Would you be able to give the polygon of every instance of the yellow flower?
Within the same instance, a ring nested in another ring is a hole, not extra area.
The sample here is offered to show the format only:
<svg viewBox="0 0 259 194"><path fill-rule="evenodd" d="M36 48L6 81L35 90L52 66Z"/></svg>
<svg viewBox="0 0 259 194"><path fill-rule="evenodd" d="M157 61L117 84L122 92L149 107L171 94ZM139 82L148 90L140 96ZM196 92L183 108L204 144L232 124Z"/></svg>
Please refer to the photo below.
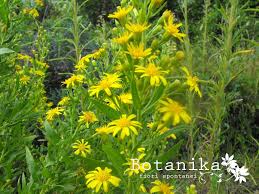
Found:
<svg viewBox="0 0 259 194"><path fill-rule="evenodd" d="M70 98L66 96L64 97L60 100L58 104L59 106L63 106L67 105L70 100Z"/></svg>
<svg viewBox="0 0 259 194"><path fill-rule="evenodd" d="M92 55L87 55L83 57L79 60L79 61L77 65L75 65L76 70L80 71L81 70L85 70L86 68L86 64L90 62L90 57L91 59Z"/></svg>
<svg viewBox="0 0 259 194"><path fill-rule="evenodd" d="M104 135L106 135L112 132L110 128L109 127L105 125L105 126L100 127L95 130L97 134Z"/></svg>
<svg viewBox="0 0 259 194"><path fill-rule="evenodd" d="M186 194L197 194L196 186L193 184L190 185L190 186L186 188Z"/></svg>
<svg viewBox="0 0 259 194"><path fill-rule="evenodd" d="M55 116L61 115L64 110L63 108L57 107L56 108L50 109L46 114L46 119L49 121L53 121Z"/></svg>
<svg viewBox="0 0 259 194"><path fill-rule="evenodd" d="M31 8L25 8L23 11L24 14L27 14L33 17L34 18L38 17L39 15L38 11L34 8L30 9Z"/></svg>
<svg viewBox="0 0 259 194"><path fill-rule="evenodd" d="M151 0L151 4L157 7L161 5L162 4L164 0Z"/></svg>
<svg viewBox="0 0 259 194"><path fill-rule="evenodd" d="M169 194L174 194L174 192L172 191L174 188L174 187L169 185L169 184L161 182L160 180L155 180L157 181L151 182L155 185L151 188L150 192L151 194L154 193Z"/></svg>
<svg viewBox="0 0 259 194"><path fill-rule="evenodd" d="M164 28L168 34L177 38L181 41L183 41L183 39L182 38L186 36L184 33L180 33L180 30L178 28L183 25L181 23L177 24L172 23L174 22L173 19L174 18L172 14L171 16L169 16L167 24L165 21L165 25Z"/></svg>
<svg viewBox="0 0 259 194"><path fill-rule="evenodd" d="M128 53L135 59L144 59L142 58L146 57L151 54L152 49L150 48L149 48L145 50L144 48L144 44L143 43L139 43L141 44L137 46L133 45L133 43L130 43L128 46L128 50L127 54Z"/></svg>
<svg viewBox="0 0 259 194"><path fill-rule="evenodd" d="M103 90L103 92L104 90L109 97L112 93L111 92L111 88L122 88L122 86L119 82L122 80L119 77L119 75L115 73L116 74L104 74L107 76L104 76L100 82L95 86L91 86L89 90L90 94L90 96L96 95L97 97L99 96L99 92Z"/></svg>
<svg viewBox="0 0 259 194"><path fill-rule="evenodd" d="M93 123L99 120L97 119L96 115L92 112L88 111L86 112L82 112L84 113L80 116L79 117L79 122L82 123L86 124L87 127L89 127L89 124Z"/></svg>
<svg viewBox="0 0 259 194"><path fill-rule="evenodd" d="M174 120L173 121L172 123L174 126L177 125L180 121L181 118L185 123L189 123L191 120L190 116L189 116L185 110L185 107L184 107L180 104L178 102L171 100L173 99L167 98L167 101L162 101L161 104L164 105L164 106L159 109L160 112L164 114L162 118L163 121L167 121L170 119Z"/></svg>
<svg viewBox="0 0 259 194"><path fill-rule="evenodd" d="M118 97L121 102L125 104L132 104L132 95L129 93L124 93L118 96Z"/></svg>
<svg viewBox="0 0 259 194"><path fill-rule="evenodd" d="M27 85L29 83L30 79L30 77L26 75L22 75L24 76L20 77L20 81L23 85Z"/></svg>
<svg viewBox="0 0 259 194"><path fill-rule="evenodd" d="M41 7L45 5L44 4L43 0L35 0L36 5L41 6Z"/></svg>
<svg viewBox="0 0 259 194"><path fill-rule="evenodd" d="M138 152L143 153L145 152L145 148L141 147L137 149Z"/></svg>
<svg viewBox="0 0 259 194"><path fill-rule="evenodd" d="M138 164L135 164L135 166L133 166L134 164L132 159L129 159L127 163L123 164L124 165L130 166L124 171L124 174L127 174L130 178L130 176L135 175L140 173L144 173L146 168L147 170L148 168L149 167L147 163L144 164L144 166L143 168L143 163L139 162ZM138 159L139 160L140 160L139 156Z"/></svg>
<svg viewBox="0 0 259 194"><path fill-rule="evenodd" d="M114 42L120 44L126 44L132 36L132 34L127 32L125 33L119 37L113 39Z"/></svg>
<svg viewBox="0 0 259 194"><path fill-rule="evenodd" d="M107 104L107 105L116 110L118 110L118 103L117 102L115 98L116 104L115 104L113 100L107 98L104 100Z"/></svg>
<svg viewBox="0 0 259 194"><path fill-rule="evenodd" d="M117 19L120 20L124 19L133 8L133 6L129 6L128 8L121 8L119 5L117 8L117 12L116 10L113 14L109 14L108 17L109 18Z"/></svg>
<svg viewBox="0 0 259 194"><path fill-rule="evenodd" d="M131 32L136 33L141 33L147 30L147 29L151 26L145 23L143 24L135 23L137 24L130 23L128 24L126 24L126 28Z"/></svg>
<svg viewBox="0 0 259 194"><path fill-rule="evenodd" d="M47 63L36 60L36 62L40 67L44 68L48 68L49 66Z"/></svg>
<svg viewBox="0 0 259 194"><path fill-rule="evenodd" d="M53 102L48 102L47 105L48 107L52 107L53 106Z"/></svg>
<svg viewBox="0 0 259 194"><path fill-rule="evenodd" d="M140 192L147 193L147 191L144 185L145 184L141 184L139 188L139 190Z"/></svg>
<svg viewBox="0 0 259 194"><path fill-rule="evenodd" d="M101 48L97 50L93 53L91 55L92 58L97 59L101 57L101 56L105 51L105 49L103 48Z"/></svg>
<svg viewBox="0 0 259 194"><path fill-rule="evenodd" d="M138 132L136 128L142 128L141 125L141 123L137 121L132 121L136 116L133 114L132 114L127 117L127 115L125 114L123 114L120 119L115 120L109 123L108 125L113 133L113 136L116 136L119 131L121 131L120 138L123 139L126 137L124 136L129 136L132 131L135 135L138 135Z"/></svg>
<svg viewBox="0 0 259 194"><path fill-rule="evenodd" d="M187 81L186 80L186 84L190 87L190 91L194 91L193 90L200 96L198 97L202 97L202 94L199 88L198 83L199 81L198 77L194 76L191 75L186 67L182 67L182 70L185 72Z"/></svg>
<svg viewBox="0 0 259 194"><path fill-rule="evenodd" d="M39 70L35 70L34 73L35 75L43 77L45 74L43 71Z"/></svg>
<svg viewBox="0 0 259 194"><path fill-rule="evenodd" d="M83 75L74 75L74 74L69 78L67 79L63 82L62 83L66 85L67 88L73 87L77 84L83 83L84 77Z"/></svg>
<svg viewBox="0 0 259 194"><path fill-rule="evenodd" d="M137 66L135 72L138 73L142 73L141 78L144 77L150 77L150 82L151 86L159 86L160 84L160 80L165 86L167 83L167 82L163 75L164 74L168 73L167 71L163 71L159 70L161 69L160 67L156 67L155 64L151 63L149 63L147 67Z"/></svg>
<svg viewBox="0 0 259 194"><path fill-rule="evenodd" d="M162 17L167 20L171 17L173 17L173 14L171 10L165 10L163 13Z"/></svg>
<svg viewBox="0 0 259 194"><path fill-rule="evenodd" d="M102 189L105 191L103 192L108 192L109 190L109 184L111 184L116 187L118 187L120 183L121 179L117 177L111 175L112 170L106 167L103 169L102 169L99 167L97 167L96 170L92 171L89 172L85 177L87 181L86 182L87 187L93 190L95 189L95 192L99 192L102 186Z"/></svg>
<svg viewBox="0 0 259 194"><path fill-rule="evenodd" d="M82 157L86 157L86 153L90 154L91 150L91 146L87 143L89 142L84 142L84 139L80 140L82 141L78 140L72 145L72 148L77 149L73 152L77 155L81 154Z"/></svg>
<svg viewBox="0 0 259 194"><path fill-rule="evenodd" d="M17 54L17 59L20 60L31 61L32 59L29 55Z"/></svg>
<svg viewBox="0 0 259 194"><path fill-rule="evenodd" d="M157 128L157 129L161 135L165 133L170 130L170 129L162 124L159 124ZM171 134L168 136L166 137L169 138L176 139L176 135L175 134Z"/></svg>

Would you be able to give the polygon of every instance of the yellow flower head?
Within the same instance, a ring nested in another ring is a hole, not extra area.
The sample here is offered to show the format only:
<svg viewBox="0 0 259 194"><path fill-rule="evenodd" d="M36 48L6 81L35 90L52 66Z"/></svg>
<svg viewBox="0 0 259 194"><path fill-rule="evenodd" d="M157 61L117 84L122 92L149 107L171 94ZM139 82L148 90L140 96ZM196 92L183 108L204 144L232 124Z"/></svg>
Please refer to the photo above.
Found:
<svg viewBox="0 0 259 194"><path fill-rule="evenodd" d="M161 182L160 180L157 180L153 182L154 186L151 188L150 192L151 194L154 193L169 194L174 194L174 192L172 191L174 188L174 187L169 185L169 184Z"/></svg>
<svg viewBox="0 0 259 194"><path fill-rule="evenodd" d="M105 191L103 192L108 192L109 190L109 184L111 184L116 187L118 187L120 183L121 179L120 179L117 177L111 175L112 170L106 167L103 169L102 169L99 167L97 167L96 170L92 171L89 172L85 177L87 181L86 182L87 187L93 190L95 190L95 192L99 192L99 191L101 188Z"/></svg>
<svg viewBox="0 0 259 194"><path fill-rule="evenodd" d="M147 193L147 191L144 185L145 184L141 184L139 188L139 190L140 192Z"/></svg>
<svg viewBox="0 0 259 194"><path fill-rule="evenodd" d="M104 135L106 135L112 132L110 128L106 125L98 128L95 129L97 130L95 130L97 134Z"/></svg>
<svg viewBox="0 0 259 194"><path fill-rule="evenodd" d="M118 106L119 106L117 101L115 98L114 101L111 99L107 98L103 100L107 103L107 105L116 110L118 110Z"/></svg>
<svg viewBox="0 0 259 194"><path fill-rule="evenodd" d="M101 48L95 51L95 52L91 54L91 57L94 59L99 59L101 56L105 51L105 49L103 48Z"/></svg>
<svg viewBox="0 0 259 194"><path fill-rule="evenodd" d="M136 46L132 43L131 42L128 46L128 50L127 54L128 53L135 59L143 59L145 57L149 56L151 53L152 49L150 48L149 48L145 50L144 48L144 44L142 43L139 44L141 45Z"/></svg>
<svg viewBox="0 0 259 194"><path fill-rule="evenodd" d="M150 82L151 86L159 86L160 84L160 80L165 86L167 83L167 82L163 75L169 72L165 71L161 71L160 69L162 68L156 66L152 63L149 63L147 67L140 66L136 66L136 68L135 72L138 73L142 73L141 78L144 77L150 77Z"/></svg>
<svg viewBox="0 0 259 194"><path fill-rule="evenodd" d="M91 56L92 57L91 53L90 55L87 55L83 57L79 60L78 64L75 65L76 70L80 71L81 70L85 70L87 66L86 67L87 63L91 62L90 61Z"/></svg>
<svg viewBox="0 0 259 194"><path fill-rule="evenodd" d="M23 11L24 14L27 14L33 17L34 18L40 17L39 16L39 15L38 11L34 8L29 9L31 8L25 8Z"/></svg>
<svg viewBox="0 0 259 194"><path fill-rule="evenodd" d="M53 121L55 116L61 115L64 110L63 108L57 107L56 108L50 109L46 114L46 119L49 121Z"/></svg>
<svg viewBox="0 0 259 194"><path fill-rule="evenodd" d="M83 75L74 75L74 74L69 78L67 79L63 82L62 83L66 85L67 88L74 87L75 87L76 84L80 84L83 83L84 77Z"/></svg>
<svg viewBox="0 0 259 194"><path fill-rule="evenodd" d="M84 113L80 116L79 117L79 122L82 123L86 124L87 127L89 127L89 124L93 123L99 120L97 119L96 115L92 112L88 111L86 112L82 112Z"/></svg>
<svg viewBox="0 0 259 194"><path fill-rule="evenodd" d="M45 72L44 72L40 70L36 70L32 73L34 74L41 77L45 76Z"/></svg>
<svg viewBox="0 0 259 194"><path fill-rule="evenodd" d="M171 100L173 99L167 98L167 101L162 101L161 103L163 106L158 110L162 113L164 113L163 117L162 118L163 121L167 121L171 119L174 121L172 123L174 126L177 125L180 121L181 118L185 123L190 123L191 119L191 118L187 113L185 110L185 107L184 107L180 104L178 102Z"/></svg>
<svg viewBox="0 0 259 194"><path fill-rule="evenodd" d="M30 79L30 77L26 75L22 75L24 76L20 77L20 81L23 85L27 85L29 83Z"/></svg>
<svg viewBox="0 0 259 194"><path fill-rule="evenodd" d="M186 188L186 194L197 194L196 186L193 184L190 185L190 186Z"/></svg>
<svg viewBox="0 0 259 194"><path fill-rule="evenodd" d="M157 128L157 130L158 130L160 135L164 134L165 133L170 130L168 127L164 126L164 124L159 124ZM166 137L169 138L176 139L176 135L172 133L173 134L171 134L168 136Z"/></svg>
<svg viewBox="0 0 259 194"><path fill-rule="evenodd" d="M171 17L174 17L172 11L170 10L165 10L163 13L162 17L166 20L167 20Z"/></svg>
<svg viewBox="0 0 259 194"><path fill-rule="evenodd" d="M165 0L151 0L151 4L157 7L161 5L164 1Z"/></svg>
<svg viewBox="0 0 259 194"><path fill-rule="evenodd" d="M108 17L109 18L117 19L120 20L124 19L133 8L133 6L129 6L128 8L121 8L119 5L117 8L117 12L116 10L113 14L109 14Z"/></svg>
<svg viewBox="0 0 259 194"><path fill-rule="evenodd" d="M143 153L145 152L145 148L141 147L137 149L138 152Z"/></svg>
<svg viewBox="0 0 259 194"><path fill-rule="evenodd" d="M137 165L136 162L134 167L134 163L132 159L129 159L127 163L123 164L129 166L124 172L124 174L127 174L130 178L130 176L135 175L140 173L144 173L146 168L147 170L148 168L149 167L147 163L144 164L144 168L143 166L143 163L139 162ZM142 160L139 158L138 156L138 160Z"/></svg>
<svg viewBox="0 0 259 194"><path fill-rule="evenodd" d="M73 148L75 149L74 153L77 155L80 155L80 153L82 157L86 157L86 153L90 154L91 150L91 146L87 143L89 142L84 142L84 139L80 140L82 141L78 140L72 145L72 149Z"/></svg>
<svg viewBox="0 0 259 194"><path fill-rule="evenodd" d="M141 24L137 23L133 24L134 23L129 23L125 25L127 26L126 27L130 32L135 33L141 33L147 30L150 26L151 25L145 24L147 23Z"/></svg>
<svg viewBox="0 0 259 194"><path fill-rule="evenodd" d="M70 100L70 98L66 96L64 97L60 100L58 104L59 106L63 106L67 105Z"/></svg>
<svg viewBox="0 0 259 194"><path fill-rule="evenodd" d="M128 32L125 33L119 37L113 39L114 42L120 44L126 44L132 36L132 34Z"/></svg>
<svg viewBox="0 0 259 194"><path fill-rule="evenodd" d="M50 66L46 63L41 61L35 60L37 64L38 65L42 68L48 68Z"/></svg>
<svg viewBox="0 0 259 194"><path fill-rule="evenodd" d="M185 72L187 81L186 80L186 84L190 87L190 91L194 91L193 90L200 96L198 97L202 97L202 94L199 88L198 84L199 80L197 76L193 76L191 75L186 67L182 67L182 70Z"/></svg>
<svg viewBox="0 0 259 194"><path fill-rule="evenodd" d="M180 30L178 28L183 25L181 23L177 24L172 23L174 22L173 19L174 21L173 17L174 18L172 14L168 19L168 22L165 22L165 24L164 28L168 34L177 38L181 41L183 41L183 37L187 36L183 33L180 33Z"/></svg>
<svg viewBox="0 0 259 194"><path fill-rule="evenodd" d="M122 88L122 86L119 82L122 80L119 77L119 75L115 73L116 74L105 74L105 75L99 83L95 86L91 86L89 90L90 94L90 96L96 95L98 97L100 91L104 90L109 97L112 94L111 91L112 88Z"/></svg>
<svg viewBox="0 0 259 194"><path fill-rule="evenodd" d="M35 2L37 6L42 6L40 7L44 6L44 1L42 0L35 0Z"/></svg>
<svg viewBox="0 0 259 194"><path fill-rule="evenodd" d="M48 102L47 105L48 107L52 107L54 105L53 102Z"/></svg>
<svg viewBox="0 0 259 194"><path fill-rule="evenodd" d="M133 119L137 116L133 114L132 114L128 116L125 114L123 114L120 119L115 120L109 123L108 125L113 133L113 136L116 136L118 132L122 132L120 134L120 139L124 139L126 137L124 136L129 136L132 131L135 135L138 135L138 132L136 128L142 128L140 122L132 120Z"/></svg>
<svg viewBox="0 0 259 194"><path fill-rule="evenodd" d="M20 60L28 61L32 61L32 59L29 55L17 54L17 59Z"/></svg>
<svg viewBox="0 0 259 194"><path fill-rule="evenodd" d="M118 96L118 97L121 102L125 104L132 104L132 95L129 93L124 93Z"/></svg>

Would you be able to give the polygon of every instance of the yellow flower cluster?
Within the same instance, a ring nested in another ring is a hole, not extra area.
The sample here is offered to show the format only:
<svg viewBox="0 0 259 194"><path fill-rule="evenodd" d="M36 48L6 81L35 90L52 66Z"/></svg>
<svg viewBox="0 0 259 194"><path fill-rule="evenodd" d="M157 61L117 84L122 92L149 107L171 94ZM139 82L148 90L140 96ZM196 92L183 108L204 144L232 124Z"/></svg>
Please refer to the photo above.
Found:
<svg viewBox="0 0 259 194"><path fill-rule="evenodd" d="M173 90L177 81L178 86L191 92L195 92L201 97L202 95L198 85L200 80L184 67L184 52L174 49L169 51L168 47L172 42L179 43L184 40L185 34L180 31L181 23L177 23L172 11L167 10L159 17L153 17L164 4L165 0L135 1L123 2L114 13L108 15L109 18L114 19L116 27L112 30L113 35L111 41L104 47L79 59L72 76L63 82L66 86L67 96L62 98L57 107L48 111L46 118L50 121L64 112L64 123L68 117L70 122L76 123L74 135L80 139L73 143L74 154L84 157L94 157L93 150L102 151L96 143L112 144L111 148L118 149L124 165L119 167L124 171L119 177L113 176L109 165L100 165L94 170L87 172L85 177L87 189L97 192L115 192L111 186L118 187L125 182L121 176L132 177L145 172L148 168L147 163L143 162L143 158L153 160L153 156L147 152L157 153L147 142L163 138L164 141L152 143L159 145L161 149L166 149L167 139L176 140L176 134L172 133L175 126L181 124L188 124L193 121L184 103L186 99ZM144 192L154 193L173 194L174 187L164 181L156 180L146 187L142 181L136 186L131 187L137 187L134 191L138 190ZM132 168L134 156L139 160L139 168ZM111 155L106 157L99 160L110 160ZM84 133L76 132L81 128ZM174 65L175 60L180 65ZM123 188L128 187L123 184Z"/></svg>
<svg viewBox="0 0 259 194"><path fill-rule="evenodd" d="M39 17L39 13L38 13L37 9L33 8L25 8L23 11L24 14L27 14L33 17L34 18L35 18Z"/></svg>

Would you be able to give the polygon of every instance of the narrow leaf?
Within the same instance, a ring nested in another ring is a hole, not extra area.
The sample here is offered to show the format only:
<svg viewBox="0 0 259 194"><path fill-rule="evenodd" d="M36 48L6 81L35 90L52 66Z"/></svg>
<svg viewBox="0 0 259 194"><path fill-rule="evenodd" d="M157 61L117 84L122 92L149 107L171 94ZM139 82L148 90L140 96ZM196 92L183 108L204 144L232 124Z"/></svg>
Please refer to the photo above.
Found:
<svg viewBox="0 0 259 194"><path fill-rule="evenodd" d="M11 53L15 52L13 50L6 48L0 48L0 55L2 55Z"/></svg>
<svg viewBox="0 0 259 194"><path fill-rule="evenodd" d="M105 114L108 118L112 120L117 119L120 117L120 113L109 106L108 105L101 102L97 100L93 99L91 100L98 110Z"/></svg>

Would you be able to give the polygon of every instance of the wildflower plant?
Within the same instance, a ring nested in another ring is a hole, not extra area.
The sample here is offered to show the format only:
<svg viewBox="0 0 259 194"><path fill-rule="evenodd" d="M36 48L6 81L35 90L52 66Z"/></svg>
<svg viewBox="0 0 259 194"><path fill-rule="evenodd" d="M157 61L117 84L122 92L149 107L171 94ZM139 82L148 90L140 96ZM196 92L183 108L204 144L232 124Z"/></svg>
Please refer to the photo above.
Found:
<svg viewBox="0 0 259 194"><path fill-rule="evenodd" d="M170 184L155 180L153 188L151 182L146 184L139 178L139 174L147 171L142 167L138 170L132 170L130 158L137 158L141 160L151 161L158 158L172 157L168 154L179 149L181 141L177 141L177 134L183 131L192 120L189 111L185 107L184 92L171 94L171 88L176 87L193 91L200 91L197 84L198 80L186 82L186 76L192 77L184 71L185 67L175 56L178 51L169 49L170 45L180 45L185 35L181 32L180 23L176 23L175 17L171 11L162 11L165 5L164 1L155 1L151 0L133 1L123 1L114 13L109 14L109 18L113 19L115 25L110 40L104 43L102 47L91 53L80 57L71 76L63 82L66 95L60 102L59 110L63 110L63 117L51 122L51 126L69 126L69 132L59 131L65 136L61 138L71 142L75 150L74 158L81 153L83 157L78 159L84 161L84 165L77 166L90 170L86 176L87 188L97 192L101 189L105 192L125 191L127 193L134 193L146 189L153 193L157 192L172 193L173 188ZM83 141L87 141L87 145L92 151L85 155L86 145ZM69 103L66 107L62 106L64 99L69 98ZM163 140L171 138L170 149L166 151L168 142ZM176 77L183 77L179 84L175 86L175 81L179 81ZM115 182L112 178L111 171L117 177ZM133 184L132 180L136 180L137 184ZM109 183L115 187L108 187ZM185 87L186 83L191 88ZM93 164L93 160L99 161ZM175 65L176 60L179 65Z"/></svg>

